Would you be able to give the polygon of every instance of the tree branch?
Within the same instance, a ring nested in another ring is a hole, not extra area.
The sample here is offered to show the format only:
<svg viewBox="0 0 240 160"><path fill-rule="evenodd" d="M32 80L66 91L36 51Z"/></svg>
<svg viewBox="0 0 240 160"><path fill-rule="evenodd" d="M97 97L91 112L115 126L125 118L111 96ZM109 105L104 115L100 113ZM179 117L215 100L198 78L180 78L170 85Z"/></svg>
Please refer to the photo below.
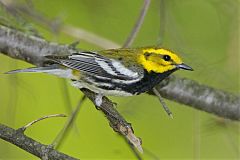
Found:
<svg viewBox="0 0 240 160"><path fill-rule="evenodd" d="M192 107L217 115L221 117L230 119L235 120L240 120L240 97L226 92L209 87L205 85L201 85L194 81L173 76L163 81L158 85L156 87L160 92L163 97L173 100L179 103L185 104ZM56 54L60 55L65 54L70 54L73 52L77 52L80 50L73 49L67 45L62 45L55 43L48 42L40 38L32 36L27 35L18 31L2 26L0 26L0 51L4 54L13 58L22 60L38 66L43 64L44 58L43 56Z"/></svg>
<svg viewBox="0 0 240 160"><path fill-rule="evenodd" d="M138 151L142 153L143 151L141 145L141 139L140 139L134 135L134 132L132 126L131 128L131 124L126 121L119 113L114 107L113 101L112 103L107 97L103 97L103 101L101 107L99 108L105 115L109 121L110 122L110 126L117 132L124 136L125 140L126 139L135 146L138 150ZM81 89L82 92L94 103L95 103L95 98L96 94L93 92L87 89Z"/></svg>
<svg viewBox="0 0 240 160"><path fill-rule="evenodd" d="M2 124L0 124L0 138L15 145L24 150L42 159L55 160L78 160L63 153L57 151L53 149L47 145L42 144L32 139L25 135L24 134L23 132L16 130Z"/></svg>
<svg viewBox="0 0 240 160"><path fill-rule="evenodd" d="M174 76L171 76L157 86L156 87L160 92L162 96L170 100L193 107L200 110L225 118L233 120L240 120L240 97L233 94L222 91L199 83L195 81L184 78L182 78Z"/></svg>

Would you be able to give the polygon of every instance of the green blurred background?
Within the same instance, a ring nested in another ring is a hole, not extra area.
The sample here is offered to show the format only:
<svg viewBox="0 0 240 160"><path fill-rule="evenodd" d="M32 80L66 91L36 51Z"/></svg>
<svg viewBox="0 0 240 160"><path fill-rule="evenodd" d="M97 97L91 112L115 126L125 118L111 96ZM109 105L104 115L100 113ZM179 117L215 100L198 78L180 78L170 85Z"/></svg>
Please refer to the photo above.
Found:
<svg viewBox="0 0 240 160"><path fill-rule="evenodd" d="M159 0L152 0L150 7L142 27L132 47L157 45L161 42L166 47L179 53L187 63L194 68L195 72L178 72L177 75L189 78L225 91L232 92L239 95L239 23L239 0L164 0L164 8ZM142 139L145 152L142 156L146 159L240 159L240 130L239 123L228 121L200 111L166 100L166 102L174 114L174 120L167 117L156 97L145 95L120 98L110 97L119 104L117 108L133 126L136 135ZM17 3L31 8L37 13L50 21L43 23L33 19L29 16L19 15L28 22L21 25L38 30L38 34L50 41L69 44L80 39L79 48L90 50L103 49L98 46L91 44L79 38L68 36L60 28L59 32L49 28L48 23L55 22L56 26L70 25L74 27L83 29L122 45L128 36L135 22L143 3L141 0L69 0L13 1L5 0L4 3ZM53 76L42 74L28 74L8 75L0 74L0 122L17 129L29 122L42 116L57 113L70 114L69 106L74 108L82 95L78 89L72 87L64 80ZM76 124L72 129L60 148L62 152L81 159L136 159L126 143L120 136L111 129L105 117L87 100L83 105L77 117ZM67 118L53 118L35 124L26 131L27 135L45 144L50 144L66 122ZM38 159L30 154L0 139L0 159ZM0 54L0 72L3 73L13 69L29 67L27 63L12 59ZM165 20L160 18L160 9L164 9ZM70 97L70 103L67 98L65 83ZM164 33L160 30L164 25Z"/></svg>

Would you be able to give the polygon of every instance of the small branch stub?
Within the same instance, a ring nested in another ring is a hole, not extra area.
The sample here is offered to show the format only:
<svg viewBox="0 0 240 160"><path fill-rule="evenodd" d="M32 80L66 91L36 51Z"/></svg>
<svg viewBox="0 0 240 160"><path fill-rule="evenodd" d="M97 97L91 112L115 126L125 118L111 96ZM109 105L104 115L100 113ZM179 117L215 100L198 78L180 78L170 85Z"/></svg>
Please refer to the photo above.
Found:
<svg viewBox="0 0 240 160"><path fill-rule="evenodd" d="M28 128L34 124L42 120L55 117L66 117L66 115L62 114L52 114L54 115L50 115L44 116L42 117L32 121L26 125L16 130L19 132L19 131L22 132L23 132Z"/></svg>

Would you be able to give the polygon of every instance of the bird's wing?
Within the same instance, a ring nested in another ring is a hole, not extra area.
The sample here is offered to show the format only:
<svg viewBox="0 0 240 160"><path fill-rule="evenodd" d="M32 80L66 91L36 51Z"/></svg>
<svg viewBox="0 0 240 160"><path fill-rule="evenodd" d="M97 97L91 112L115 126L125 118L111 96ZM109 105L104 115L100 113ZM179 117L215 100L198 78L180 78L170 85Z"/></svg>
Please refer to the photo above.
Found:
<svg viewBox="0 0 240 160"><path fill-rule="evenodd" d="M57 63L69 68L83 72L92 76L102 77L103 78L110 79L131 80L138 79L143 76L140 72L134 71L126 67L119 61L110 58L104 57L94 52L81 52L67 56L45 56L49 59Z"/></svg>

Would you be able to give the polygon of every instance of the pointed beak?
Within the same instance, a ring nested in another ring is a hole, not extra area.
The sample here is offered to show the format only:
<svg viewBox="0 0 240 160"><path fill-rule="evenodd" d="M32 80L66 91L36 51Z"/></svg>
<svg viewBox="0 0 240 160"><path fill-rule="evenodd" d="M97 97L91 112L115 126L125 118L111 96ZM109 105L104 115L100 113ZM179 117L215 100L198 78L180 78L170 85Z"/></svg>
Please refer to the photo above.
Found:
<svg viewBox="0 0 240 160"><path fill-rule="evenodd" d="M181 69L193 71L193 69L189 66L183 63L182 64L178 64L175 66L179 69Z"/></svg>

